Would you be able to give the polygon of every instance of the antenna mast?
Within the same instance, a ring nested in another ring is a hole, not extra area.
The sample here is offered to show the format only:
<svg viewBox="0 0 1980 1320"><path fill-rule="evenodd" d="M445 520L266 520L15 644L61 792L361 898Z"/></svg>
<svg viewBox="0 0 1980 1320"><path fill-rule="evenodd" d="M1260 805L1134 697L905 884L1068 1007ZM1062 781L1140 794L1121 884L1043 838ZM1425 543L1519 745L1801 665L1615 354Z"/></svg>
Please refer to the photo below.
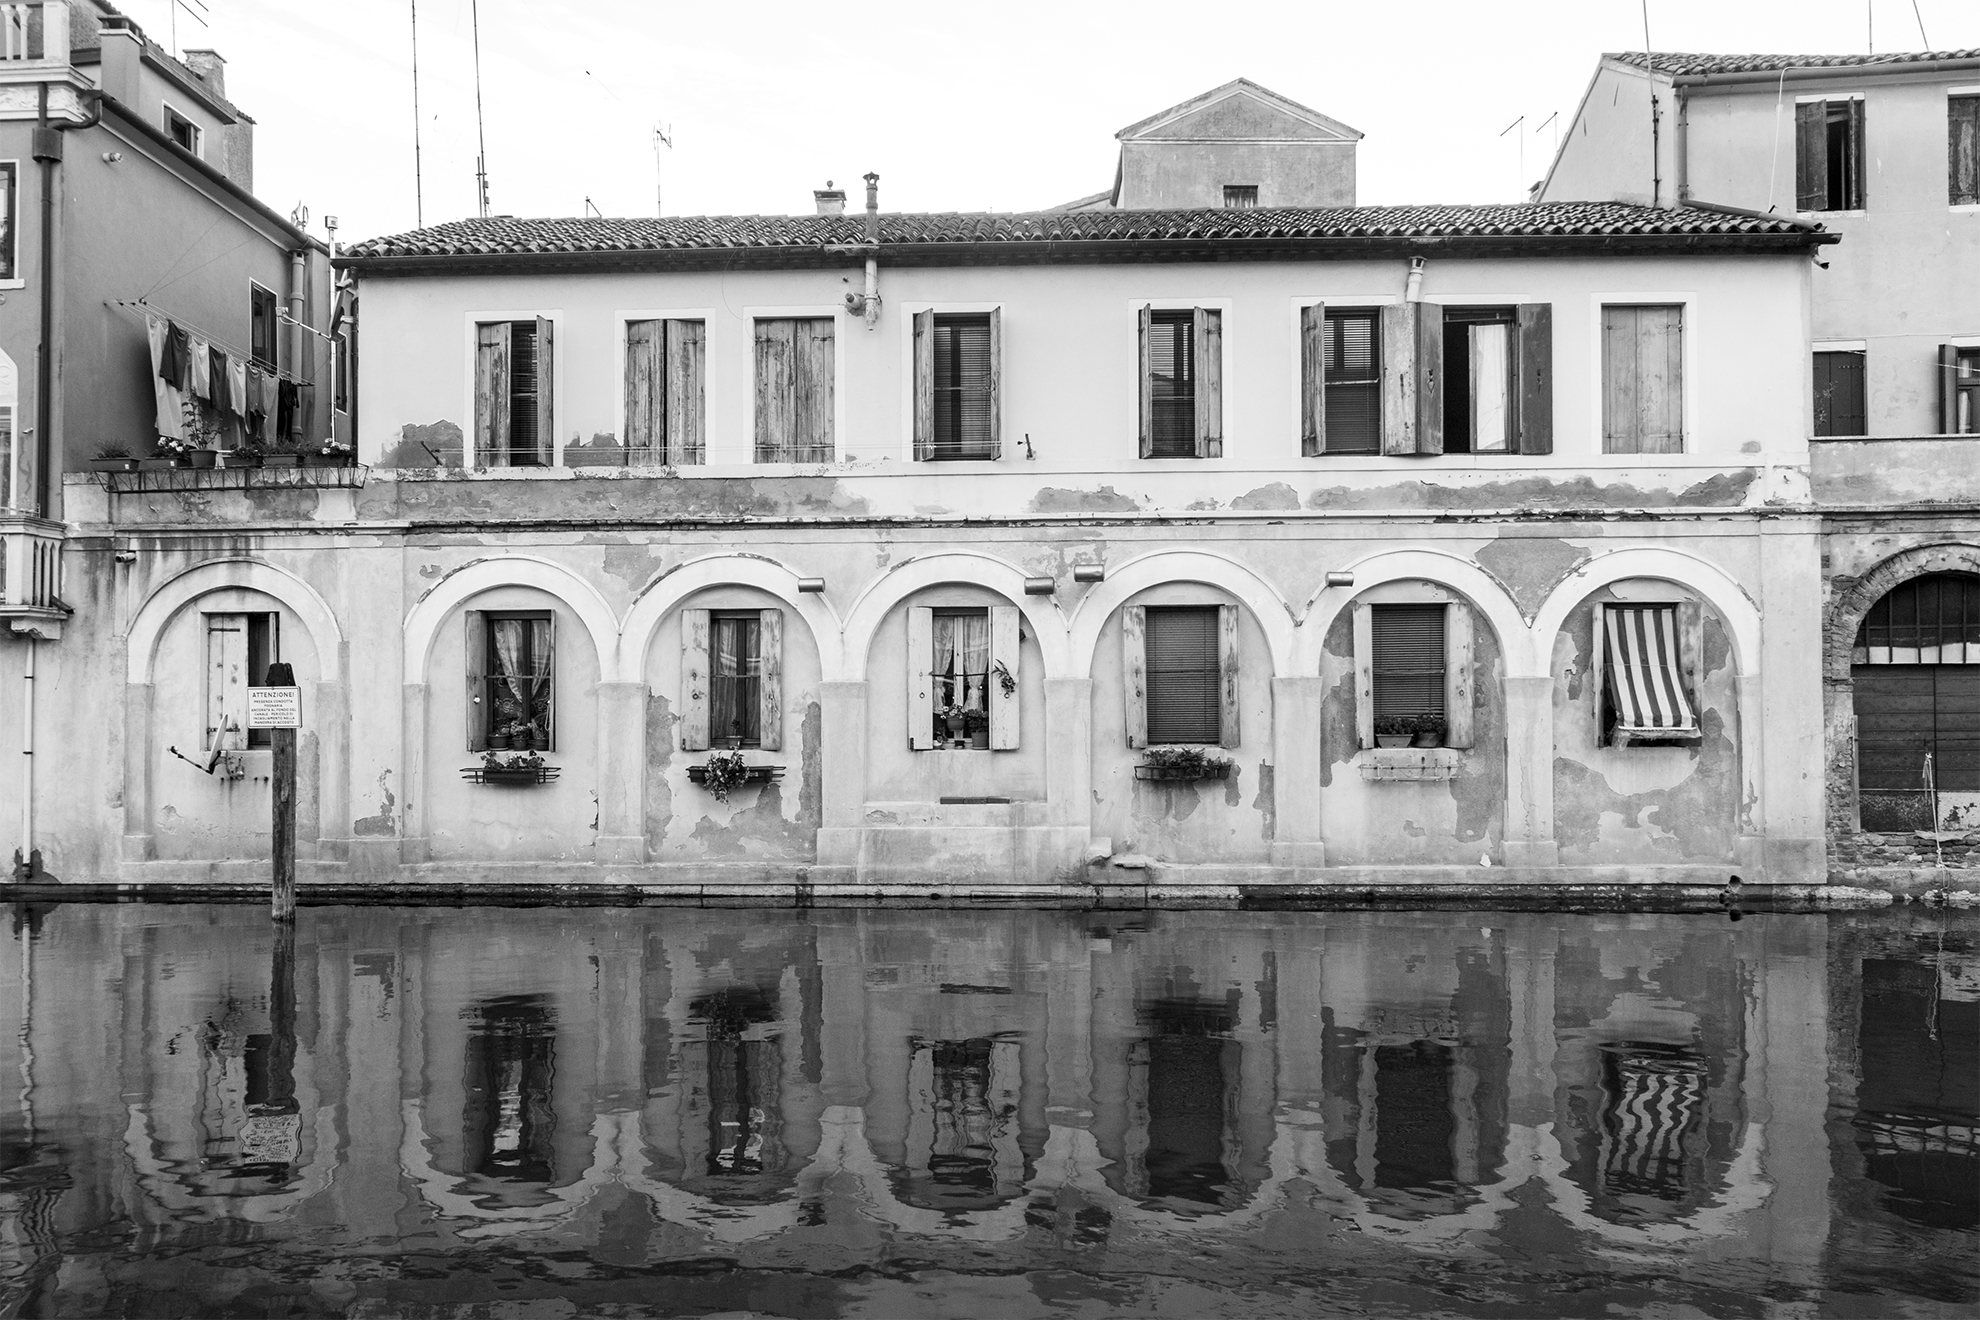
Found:
<svg viewBox="0 0 1980 1320"><path fill-rule="evenodd" d="M417 0L411 0L412 86L414 117L416 228L423 227L423 175L421 145L421 117L420 113L417 47Z"/></svg>
<svg viewBox="0 0 1980 1320"><path fill-rule="evenodd" d="M478 0L472 0L471 11L473 30L478 147L477 169L479 217L488 218L489 204L481 84L481 70L478 27Z"/></svg>
<svg viewBox="0 0 1980 1320"><path fill-rule="evenodd" d="M662 177L662 166L661 147L671 150L672 144L672 133L671 126L656 123L653 133L654 148L656 163L656 216L664 215Z"/></svg>

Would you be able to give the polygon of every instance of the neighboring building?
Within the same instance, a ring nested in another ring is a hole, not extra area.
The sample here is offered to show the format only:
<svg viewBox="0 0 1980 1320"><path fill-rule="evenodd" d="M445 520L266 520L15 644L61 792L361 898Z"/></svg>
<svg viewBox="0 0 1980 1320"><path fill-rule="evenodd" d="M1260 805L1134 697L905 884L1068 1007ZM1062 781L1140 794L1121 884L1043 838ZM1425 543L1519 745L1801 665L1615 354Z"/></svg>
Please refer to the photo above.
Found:
<svg viewBox="0 0 1980 1320"><path fill-rule="evenodd" d="M1844 239L1819 259L1811 281L1809 360L1802 393L1804 424L1812 438L1813 497L1825 516L1824 566L1829 598L1825 648L1830 830L1839 865L1895 863L1938 856L1914 829L1962 832L1980 824L1980 484L1973 451L1980 434L1980 50L1858 56L1623 54L1604 56L1536 198L1541 201L1620 200L1768 213L1821 225Z"/></svg>
<svg viewBox="0 0 1980 1320"><path fill-rule="evenodd" d="M158 442L161 400L149 339L154 327L174 326L202 351L201 364L296 388L291 433L269 447L304 447L348 432L348 419L312 387L329 386L331 293L328 249L252 196L252 122L224 97L224 62L209 50L174 59L102 0L0 5L0 406L0 683L11 694L24 674L40 680L39 720L61 727L46 695L79 680L81 655L35 646L80 625L86 637L122 628L122 620L102 614L108 577L65 578L63 477L107 449L148 457ZM18 774L34 731L14 722L21 706L10 694L0 732L10 755L0 778L0 801L27 803L77 794L76 774L98 778L45 745L35 749L52 777L36 793ZM192 403L189 385L180 431L199 415L222 448L239 440L217 403ZM36 834L31 814L21 820L22 865L30 861Z"/></svg>
<svg viewBox="0 0 1980 1320"><path fill-rule="evenodd" d="M1246 79L1240 78L1133 124L1117 133L1121 146L1114 187L1053 209L1059 211L1135 209L1294 207L1348 207L1356 202L1355 152L1362 133Z"/></svg>
<svg viewBox="0 0 1980 1320"><path fill-rule="evenodd" d="M71 578L88 583L43 732L58 783L44 842L57 875L171 882L264 874L268 752L231 747L241 779L212 778L178 758L239 695L207 671L211 630L240 618L302 681L304 878L421 883L908 884L968 893L1041 882L1802 881L1824 878L1818 736L1819 576L1800 404L1809 255L1831 237L1791 223L1613 205L462 221L358 245L347 254L372 358L359 390L362 489L125 491L105 477L70 477ZM524 788L486 782L520 744L558 772ZM728 744L757 776L719 800L702 781ZM1399 721L1422 721L1430 747L1388 746Z"/></svg>

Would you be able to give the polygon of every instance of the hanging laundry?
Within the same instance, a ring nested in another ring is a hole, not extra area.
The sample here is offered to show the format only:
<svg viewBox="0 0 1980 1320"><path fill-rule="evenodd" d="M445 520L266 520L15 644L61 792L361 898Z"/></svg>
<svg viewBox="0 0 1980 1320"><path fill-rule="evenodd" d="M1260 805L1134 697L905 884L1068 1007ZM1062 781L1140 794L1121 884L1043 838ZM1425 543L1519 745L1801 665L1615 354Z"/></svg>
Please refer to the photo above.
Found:
<svg viewBox="0 0 1980 1320"><path fill-rule="evenodd" d="M270 379L259 367L250 367L247 371L247 387L246 400L248 433L256 442L265 444L269 441L268 428L269 415L272 410L272 391Z"/></svg>
<svg viewBox="0 0 1980 1320"><path fill-rule="evenodd" d="M172 328L169 323L147 317L147 333L153 368L156 419L154 428L161 437L178 440L184 438L181 391L166 377L172 342Z"/></svg>
<svg viewBox="0 0 1980 1320"><path fill-rule="evenodd" d="M194 397L201 400L209 400L211 396L211 347L208 341L198 336L188 335L187 377L181 386Z"/></svg>
<svg viewBox="0 0 1980 1320"><path fill-rule="evenodd" d="M287 437L300 430L299 399L296 383L288 380L281 380L277 388L277 406L276 431L279 436Z"/></svg>
<svg viewBox="0 0 1980 1320"><path fill-rule="evenodd" d="M224 351L216 347L209 347L210 388L207 397L214 408L224 414L232 411L231 398L229 391L228 358Z"/></svg>
<svg viewBox="0 0 1980 1320"><path fill-rule="evenodd" d="M183 390L186 382L188 347L188 338L185 332L173 322L163 322L166 332L165 348L156 373L176 390Z"/></svg>
<svg viewBox="0 0 1980 1320"><path fill-rule="evenodd" d="M230 406L234 415L238 418L245 419L249 410L249 402L246 383L246 362L230 356L227 361L229 381Z"/></svg>

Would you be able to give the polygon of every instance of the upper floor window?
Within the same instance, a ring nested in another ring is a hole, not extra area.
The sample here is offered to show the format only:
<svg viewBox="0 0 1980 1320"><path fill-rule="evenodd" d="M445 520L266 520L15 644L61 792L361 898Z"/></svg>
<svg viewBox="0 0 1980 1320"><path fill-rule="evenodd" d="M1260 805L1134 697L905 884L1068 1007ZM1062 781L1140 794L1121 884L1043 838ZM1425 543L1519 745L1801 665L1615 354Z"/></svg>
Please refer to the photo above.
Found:
<svg viewBox="0 0 1980 1320"><path fill-rule="evenodd" d="M1980 347L1963 347L1942 344L1939 357L1941 384L1941 434L1980 434Z"/></svg>
<svg viewBox="0 0 1980 1320"><path fill-rule="evenodd" d="M1799 102L1796 107L1797 188L1798 208L1803 211L1836 211L1859 210L1864 208L1864 101L1859 98Z"/></svg>
<svg viewBox="0 0 1980 1320"><path fill-rule="evenodd" d="M757 462L828 463L834 460L835 325L831 317L814 318L764 318L755 321L755 408L754 455Z"/></svg>
<svg viewBox="0 0 1980 1320"><path fill-rule="evenodd" d="M18 163L10 161L0 161L0 281L11 281L19 278L17 249L18 245Z"/></svg>
<svg viewBox="0 0 1980 1320"><path fill-rule="evenodd" d="M1221 391L1221 311L1212 308L1158 309L1146 305L1140 311L1140 456L1144 458L1183 457L1221 457L1223 449Z"/></svg>
<svg viewBox="0 0 1980 1320"><path fill-rule="evenodd" d="M1228 209L1256 209L1259 204L1259 190L1256 184L1225 184L1223 188L1223 206Z"/></svg>
<svg viewBox="0 0 1980 1320"><path fill-rule="evenodd" d="M1813 356L1813 415L1815 436L1859 436L1867 434L1865 378L1866 355L1861 349L1828 349L1816 351Z"/></svg>
<svg viewBox="0 0 1980 1320"><path fill-rule="evenodd" d="M1683 310L1682 305L1605 305L1602 310L1603 450L1607 453L1679 453L1684 449Z"/></svg>
<svg viewBox="0 0 1980 1320"><path fill-rule="evenodd" d="M1318 361L1309 361L1304 369L1311 384L1317 367L1323 388L1320 408L1308 407L1309 437L1314 442L1308 452L1375 454L1381 451L1382 359L1378 314L1375 309L1330 309L1317 307L1306 309L1320 336ZM1315 428L1310 423L1323 418L1325 427Z"/></svg>
<svg viewBox="0 0 1980 1320"><path fill-rule="evenodd" d="M250 283L250 353L254 364L271 369L278 368L278 345L279 305L274 291L257 284Z"/></svg>
<svg viewBox="0 0 1980 1320"><path fill-rule="evenodd" d="M914 319L915 384L915 458L923 460L968 459L993 460L1001 457L1000 378L1001 374L1000 313L945 314L932 311L917 312Z"/></svg>
<svg viewBox="0 0 1980 1320"><path fill-rule="evenodd" d="M162 108L163 129L172 141L187 152L196 156L201 155L203 133L197 124L174 110L169 105Z"/></svg>
<svg viewBox="0 0 1980 1320"><path fill-rule="evenodd" d="M633 320L626 323L624 450L629 464L698 465L706 462L704 391L705 325L702 320L672 319Z"/></svg>
<svg viewBox="0 0 1980 1320"><path fill-rule="evenodd" d="M554 326L547 318L482 323L477 326L475 394L475 462L477 466L548 466L555 462L554 391Z"/></svg>
<svg viewBox="0 0 1980 1320"><path fill-rule="evenodd" d="M1980 205L1980 95L1951 96L1948 101L1949 155L1949 202L1953 205Z"/></svg>

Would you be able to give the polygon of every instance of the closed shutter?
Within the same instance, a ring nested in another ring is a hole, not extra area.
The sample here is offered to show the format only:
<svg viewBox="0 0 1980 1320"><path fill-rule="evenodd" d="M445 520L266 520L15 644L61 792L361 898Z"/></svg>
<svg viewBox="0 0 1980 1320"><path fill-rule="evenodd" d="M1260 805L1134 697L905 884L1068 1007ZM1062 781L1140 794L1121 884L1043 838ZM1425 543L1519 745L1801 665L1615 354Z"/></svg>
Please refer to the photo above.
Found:
<svg viewBox="0 0 1980 1320"><path fill-rule="evenodd" d="M1192 325L1195 404L1195 453L1198 458L1215 458L1223 455L1223 428L1221 374L1222 351L1221 311L1216 309L1196 308Z"/></svg>
<svg viewBox="0 0 1980 1320"><path fill-rule="evenodd" d="M1387 716L1445 715L1446 689L1445 683L1447 606L1439 604L1372 605L1370 611L1373 715L1378 719Z"/></svg>
<svg viewBox="0 0 1980 1320"><path fill-rule="evenodd" d="M1953 205L1980 205L1980 96L1949 97L1949 141L1948 178L1949 203Z"/></svg>
<svg viewBox="0 0 1980 1320"><path fill-rule="evenodd" d="M1324 452L1326 445L1325 348L1328 329L1324 304L1316 303L1301 308L1300 338L1302 421L1302 456L1317 456Z"/></svg>
<svg viewBox="0 0 1980 1320"><path fill-rule="evenodd" d="M779 607L760 610L758 645L759 702L758 745L763 751L781 750L784 719L784 706L782 676L784 657L783 651L784 613Z"/></svg>
<svg viewBox="0 0 1980 1320"><path fill-rule="evenodd" d="M1604 453L1679 453L1683 445L1682 306L1652 305L1603 307Z"/></svg>
<svg viewBox="0 0 1980 1320"><path fill-rule="evenodd" d="M682 465L703 465L706 461L705 422L705 323L698 320L671 320L666 323L665 462Z"/></svg>
<svg viewBox="0 0 1980 1320"><path fill-rule="evenodd" d="M206 614L207 694L206 745L208 752L245 750L248 744L246 721L248 674L248 620L245 614Z"/></svg>
<svg viewBox="0 0 1980 1320"><path fill-rule="evenodd" d="M1149 745L1148 725L1146 629L1147 611L1141 606L1123 607L1121 623L1123 653L1124 719L1127 743L1130 748L1143 748Z"/></svg>
<svg viewBox="0 0 1980 1320"><path fill-rule="evenodd" d="M793 412L795 388L794 340L797 322L786 319L760 319L754 324L754 461L761 463L793 461Z"/></svg>
<svg viewBox="0 0 1980 1320"><path fill-rule="evenodd" d="M1798 209L1805 212L1826 210L1828 200L1827 103L1816 101L1796 104L1796 189Z"/></svg>
<svg viewBox="0 0 1980 1320"><path fill-rule="evenodd" d="M1006 695L1003 689L999 666L1015 680L1020 680L1021 626L1019 609L1015 606L991 606L989 613L990 639L990 670L986 689L990 750L1015 750L1019 747L1021 687Z"/></svg>
<svg viewBox="0 0 1980 1320"><path fill-rule="evenodd" d="M555 359L554 325L548 318L539 317L535 319L536 335L536 462L547 467L555 463L557 442L555 396Z"/></svg>
<svg viewBox="0 0 1980 1320"><path fill-rule="evenodd" d="M1154 456L1155 421L1154 416L1154 385L1151 358L1151 343L1153 324L1153 305L1144 305L1138 313L1139 440L1138 447L1139 457L1146 459Z"/></svg>
<svg viewBox="0 0 1980 1320"><path fill-rule="evenodd" d="M1515 308L1514 347L1515 386L1511 400L1517 451L1523 454L1548 454L1553 451L1552 328L1551 303L1520 304Z"/></svg>
<svg viewBox="0 0 1980 1320"><path fill-rule="evenodd" d="M793 410L797 431L797 463L831 463L835 456L834 417L835 381L835 345L834 322L823 317L799 321L795 340L797 372Z"/></svg>
<svg viewBox="0 0 1980 1320"><path fill-rule="evenodd" d="M681 612L681 632L682 646L681 679L680 746L683 751L704 751L710 747L710 726L712 674L711 653L711 611L707 609L686 609Z"/></svg>
<svg viewBox="0 0 1980 1320"><path fill-rule="evenodd" d="M665 435L667 417L665 378L665 322L657 320L640 320L626 323L625 400L625 447L629 464L656 464L666 462Z"/></svg>
<svg viewBox="0 0 1980 1320"><path fill-rule="evenodd" d="M1221 742L1222 684L1222 646L1221 611L1217 608L1150 607L1146 613L1147 734L1150 744L1215 744Z"/></svg>
<svg viewBox="0 0 1980 1320"><path fill-rule="evenodd" d="M934 667L933 609L929 607L910 607L907 613L907 715L911 750L930 750L935 747L933 718L934 710Z"/></svg>
<svg viewBox="0 0 1980 1320"><path fill-rule="evenodd" d="M931 460L935 455L935 323L933 310L925 310L914 314L913 321L914 407L913 418L914 458L919 461Z"/></svg>
<svg viewBox="0 0 1980 1320"><path fill-rule="evenodd" d="M467 749L471 752L486 751L491 709L488 690L489 659L487 617L484 611L469 610L464 612L464 652L466 701L465 712L465 726Z"/></svg>
<svg viewBox="0 0 1980 1320"><path fill-rule="evenodd" d="M481 324L477 326L475 373L474 465L482 467L506 464L510 422L509 413L511 325L506 322Z"/></svg>
<svg viewBox="0 0 1980 1320"><path fill-rule="evenodd" d="M1859 436L1867 434L1865 382L1865 354L1854 351L1827 351L1814 353L1814 434L1818 436Z"/></svg>

